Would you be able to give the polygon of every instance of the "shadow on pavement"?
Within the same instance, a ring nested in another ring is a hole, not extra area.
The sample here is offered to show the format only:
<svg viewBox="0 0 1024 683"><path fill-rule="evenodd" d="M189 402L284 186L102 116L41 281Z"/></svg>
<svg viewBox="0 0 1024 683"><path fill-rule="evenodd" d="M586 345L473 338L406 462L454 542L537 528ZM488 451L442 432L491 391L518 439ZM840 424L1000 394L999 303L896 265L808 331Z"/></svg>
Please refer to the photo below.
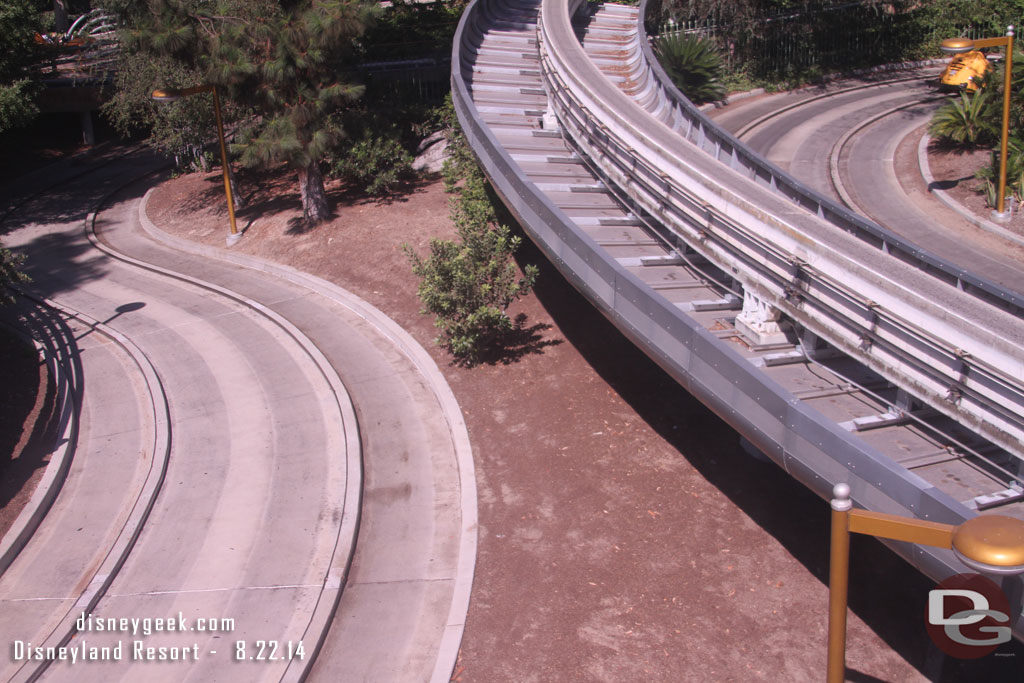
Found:
<svg viewBox="0 0 1024 683"><path fill-rule="evenodd" d="M47 467L50 454L60 445L61 409L58 392L52 372L46 372L47 386L38 388L46 393L35 420L25 426L32 431L26 436L21 431L27 414L22 414L17 424L7 422L16 417L5 415L4 427L0 433L0 508L4 507L22 493L26 485L39 471ZM54 311L22 298L14 308L3 311L2 322L35 339L45 347L48 356L62 360L71 403L70 419L77 425L84 386L79 354L74 333ZM24 363L38 367L39 360L32 349L25 354ZM26 489L21 497L25 500L32 494ZM73 429L70 436L73 440L78 430ZM21 442L20 453L12 453Z"/></svg>
<svg viewBox="0 0 1024 683"><path fill-rule="evenodd" d="M131 180L149 171L150 156L141 153L115 159L111 164L108 159L94 165L93 169L67 182L60 182L19 204L0 220L0 242L12 251L27 256L22 270L33 279L25 286L25 290L41 297L52 298L60 293L70 291L102 275L107 256L92 247L85 234L86 220L90 213L101 207L101 203ZM140 197L145 189L142 184L134 184L129 190L118 194L119 201ZM107 224L102 211L95 222L98 232Z"/></svg>

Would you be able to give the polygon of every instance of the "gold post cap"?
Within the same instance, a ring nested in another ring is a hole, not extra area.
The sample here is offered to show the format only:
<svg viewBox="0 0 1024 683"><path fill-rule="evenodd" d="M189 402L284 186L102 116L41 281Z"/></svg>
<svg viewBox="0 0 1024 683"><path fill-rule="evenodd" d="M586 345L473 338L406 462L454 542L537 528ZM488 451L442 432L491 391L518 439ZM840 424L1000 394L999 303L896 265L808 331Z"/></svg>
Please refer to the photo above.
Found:
<svg viewBox="0 0 1024 683"><path fill-rule="evenodd" d="M974 41L966 38L950 38L942 41L940 48L943 52L953 54L959 54L971 51L974 47Z"/></svg>
<svg viewBox="0 0 1024 683"><path fill-rule="evenodd" d="M183 94L181 90L176 88L163 88L152 90L151 98L157 101L165 101L163 102L175 101L181 98Z"/></svg>
<svg viewBox="0 0 1024 683"><path fill-rule="evenodd" d="M980 515L962 523L955 531L953 537L953 548L961 560L973 568L985 572L1003 574L1013 574L1024 573L1024 520L1002 515Z"/></svg>

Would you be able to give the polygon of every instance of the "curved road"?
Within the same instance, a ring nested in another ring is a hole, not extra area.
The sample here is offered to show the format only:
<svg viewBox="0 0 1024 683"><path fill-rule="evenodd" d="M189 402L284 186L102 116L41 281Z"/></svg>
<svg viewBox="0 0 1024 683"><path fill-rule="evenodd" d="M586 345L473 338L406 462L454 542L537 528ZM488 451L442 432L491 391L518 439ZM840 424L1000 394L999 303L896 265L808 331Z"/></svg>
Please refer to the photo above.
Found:
<svg viewBox="0 0 1024 683"><path fill-rule="evenodd" d="M321 281L283 277L169 248L144 234L143 184L131 182L157 168L152 158L136 153L71 177L7 215L5 244L28 253L35 296L48 298L75 333L72 352L83 367L78 387L80 436L66 483L32 538L0 579L0 641L13 650L0 671L1 680L30 680L49 663L33 660L31 647L61 646L118 661L57 663L45 670L44 680L296 680L312 671L314 680L426 680L453 667L475 552L475 497L467 439L454 399L419 347L359 300ZM149 620L127 628L111 634L95 628L100 619Z"/></svg>
<svg viewBox="0 0 1024 683"><path fill-rule="evenodd" d="M766 97L741 100L710 113L715 120L763 156L819 192L846 205L932 253L1017 292L1024 293L1024 250L1019 243L985 232L935 200L922 180L917 158L918 145L935 110L947 100L934 86L938 69L932 68L860 81L848 81Z"/></svg>

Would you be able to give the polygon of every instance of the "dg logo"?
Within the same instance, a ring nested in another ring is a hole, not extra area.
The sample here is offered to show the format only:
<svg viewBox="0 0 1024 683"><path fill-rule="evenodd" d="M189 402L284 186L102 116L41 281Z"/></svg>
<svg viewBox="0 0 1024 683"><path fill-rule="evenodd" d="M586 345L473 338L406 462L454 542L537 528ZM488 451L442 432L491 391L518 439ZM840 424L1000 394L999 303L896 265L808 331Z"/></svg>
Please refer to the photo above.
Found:
<svg viewBox="0 0 1024 683"><path fill-rule="evenodd" d="M1000 645L1011 640L1009 601L1001 589L990 580L978 574L958 574L943 581L929 593L926 620L927 631L935 644L948 655L963 659L974 659L990 654Z"/></svg>

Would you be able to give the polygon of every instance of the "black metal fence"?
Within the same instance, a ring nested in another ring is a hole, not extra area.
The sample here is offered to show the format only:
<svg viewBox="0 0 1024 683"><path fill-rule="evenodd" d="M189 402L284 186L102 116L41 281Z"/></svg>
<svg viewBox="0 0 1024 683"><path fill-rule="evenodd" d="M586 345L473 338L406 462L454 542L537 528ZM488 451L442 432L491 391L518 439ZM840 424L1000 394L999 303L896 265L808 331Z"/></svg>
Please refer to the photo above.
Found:
<svg viewBox="0 0 1024 683"><path fill-rule="evenodd" d="M370 63L360 65L359 70L362 81L366 86L369 93L398 101L410 102L414 101L431 104L440 103L450 90L450 79L451 65L450 58L445 57Z"/></svg>
<svg viewBox="0 0 1024 683"><path fill-rule="evenodd" d="M897 4L843 2L820 4L816 7L776 11L741 21L726 21L719 15L675 21L658 9L648 17L648 32L654 35L693 34L710 38L719 44L730 70L743 70L756 77L784 76L796 73L841 71L845 69L922 57L930 42L938 42L935 37L922 34L921 7L901 9Z"/></svg>

